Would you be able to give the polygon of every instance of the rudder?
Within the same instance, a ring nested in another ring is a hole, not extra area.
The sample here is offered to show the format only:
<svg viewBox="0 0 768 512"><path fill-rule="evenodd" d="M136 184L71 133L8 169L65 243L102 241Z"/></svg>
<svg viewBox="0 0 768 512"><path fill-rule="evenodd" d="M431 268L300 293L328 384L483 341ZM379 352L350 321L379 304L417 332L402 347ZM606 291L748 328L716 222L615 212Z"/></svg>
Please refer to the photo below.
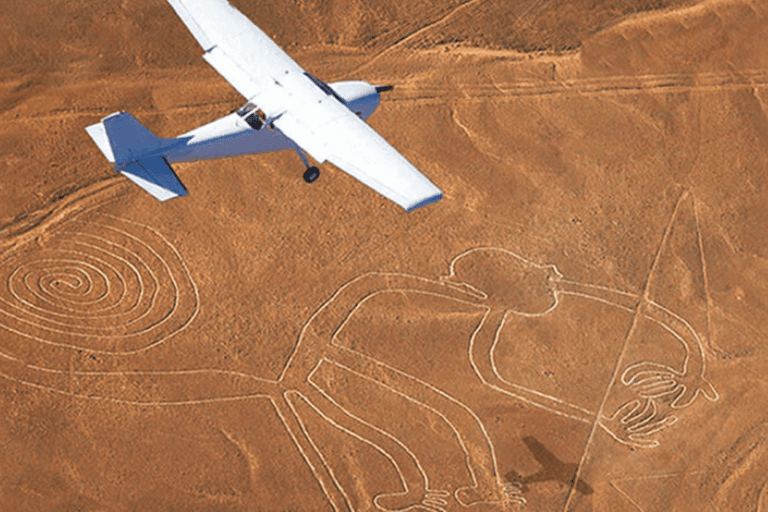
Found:
<svg viewBox="0 0 768 512"><path fill-rule="evenodd" d="M103 119L101 123L104 127L105 132L110 145L116 166L134 161L149 155L163 146L165 140L156 136L129 113L125 112L118 112Z"/></svg>

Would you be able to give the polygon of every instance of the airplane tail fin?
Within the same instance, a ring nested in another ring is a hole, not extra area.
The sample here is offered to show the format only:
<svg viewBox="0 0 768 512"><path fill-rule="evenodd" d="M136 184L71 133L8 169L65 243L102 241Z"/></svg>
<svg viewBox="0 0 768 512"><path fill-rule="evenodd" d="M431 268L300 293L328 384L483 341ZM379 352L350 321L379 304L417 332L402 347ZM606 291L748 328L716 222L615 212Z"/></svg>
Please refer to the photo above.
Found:
<svg viewBox="0 0 768 512"><path fill-rule="evenodd" d="M115 163L115 171L121 173L160 201L188 194L162 153L162 148L168 143L167 139L159 138L127 112L117 112L105 118L99 123L87 127L86 131L109 161Z"/></svg>

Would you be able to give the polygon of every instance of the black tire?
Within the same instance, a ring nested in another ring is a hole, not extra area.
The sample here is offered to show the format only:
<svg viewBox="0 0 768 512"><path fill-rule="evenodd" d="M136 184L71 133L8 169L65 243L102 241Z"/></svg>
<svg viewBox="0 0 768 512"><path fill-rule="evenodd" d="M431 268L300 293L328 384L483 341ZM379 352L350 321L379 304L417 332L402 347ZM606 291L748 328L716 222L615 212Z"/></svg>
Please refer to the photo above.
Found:
<svg viewBox="0 0 768 512"><path fill-rule="evenodd" d="M319 178L320 172L317 167L310 167L304 172L303 177L307 183L311 183L315 181Z"/></svg>

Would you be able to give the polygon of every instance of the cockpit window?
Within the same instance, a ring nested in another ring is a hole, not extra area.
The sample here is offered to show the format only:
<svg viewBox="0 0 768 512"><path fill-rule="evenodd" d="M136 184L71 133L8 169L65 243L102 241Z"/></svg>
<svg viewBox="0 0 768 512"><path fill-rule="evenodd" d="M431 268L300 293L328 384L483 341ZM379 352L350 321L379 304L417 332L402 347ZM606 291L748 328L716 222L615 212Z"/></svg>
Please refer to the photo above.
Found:
<svg viewBox="0 0 768 512"><path fill-rule="evenodd" d="M254 104L248 101L244 106L237 110L237 114L241 117L243 117L246 123L254 129L258 130L262 128L266 122L266 114Z"/></svg>
<svg viewBox="0 0 768 512"><path fill-rule="evenodd" d="M244 117L249 113L256 108L256 105L250 102L248 102L242 107L238 110L237 109L237 113L240 117Z"/></svg>
<svg viewBox="0 0 768 512"><path fill-rule="evenodd" d="M346 104L344 100L329 86L309 73L304 71L305 76L306 76L322 90L328 95L332 96L342 103L342 104Z"/></svg>

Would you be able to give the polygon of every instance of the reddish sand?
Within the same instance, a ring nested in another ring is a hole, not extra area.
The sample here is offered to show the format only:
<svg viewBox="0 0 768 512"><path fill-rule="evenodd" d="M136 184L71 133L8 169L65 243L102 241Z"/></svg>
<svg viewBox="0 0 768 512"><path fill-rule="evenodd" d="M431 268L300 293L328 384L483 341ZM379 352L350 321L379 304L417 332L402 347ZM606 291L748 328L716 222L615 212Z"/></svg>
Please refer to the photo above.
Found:
<svg viewBox="0 0 768 512"><path fill-rule="evenodd" d="M146 0L115 4L77 0L45 6L15 1L0 13L0 402L4 412L1 427L0 511L159 511L420 510L437 511L768 511L768 276L768 87L768 4L738 0L650 2L468 1L234 2L308 70L327 81L355 78L392 86L371 124L446 193L442 201L408 214L329 164L311 187L301 180L302 164L292 152L175 165L190 195L162 204L114 173L83 128L116 110L128 110L160 136L170 137L226 114L244 100L200 58L201 51L166 2Z"/></svg>

